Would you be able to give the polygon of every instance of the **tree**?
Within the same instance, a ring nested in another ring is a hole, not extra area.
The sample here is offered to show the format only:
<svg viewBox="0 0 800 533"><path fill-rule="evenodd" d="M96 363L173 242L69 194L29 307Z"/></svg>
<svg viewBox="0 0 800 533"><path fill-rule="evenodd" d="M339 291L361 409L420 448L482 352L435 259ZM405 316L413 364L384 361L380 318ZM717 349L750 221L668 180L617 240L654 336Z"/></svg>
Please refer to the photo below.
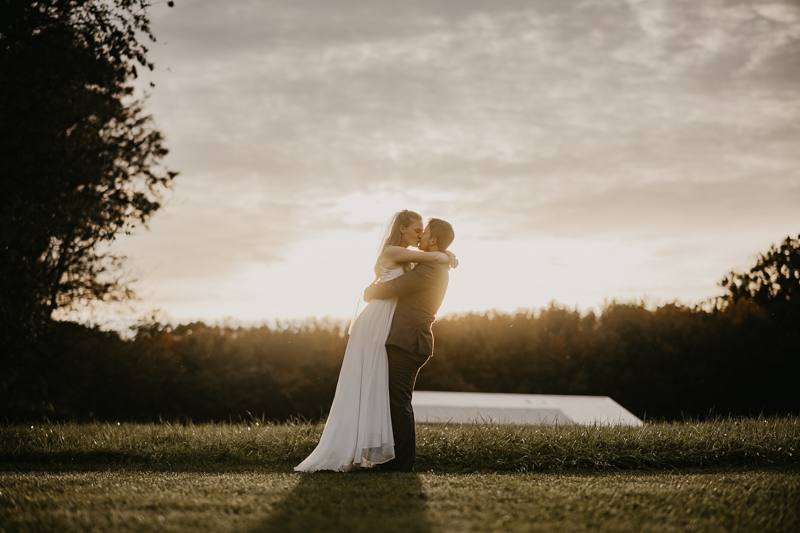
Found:
<svg viewBox="0 0 800 533"><path fill-rule="evenodd" d="M721 286L728 290L725 300L735 303L743 300L750 299L782 323L796 328L800 321L800 235L796 238L787 237L778 247L772 246L766 255L761 255L756 264L748 272L739 274L732 272L721 281Z"/></svg>
<svg viewBox="0 0 800 533"><path fill-rule="evenodd" d="M160 206L160 198L177 174L163 167L162 161L167 152L162 134L155 128L152 119L143 113L143 102L134 98L131 81L137 77L137 66L152 69L145 46L137 40L137 35L156 41L149 27L147 0L0 0L0 177L4 186L0 204L0 292L3 298L0 307L1 343L9 347L36 337L46 327L55 310L95 300L125 299L131 293L120 279L120 259L101 250L119 234L129 232L138 224L144 224Z"/></svg>

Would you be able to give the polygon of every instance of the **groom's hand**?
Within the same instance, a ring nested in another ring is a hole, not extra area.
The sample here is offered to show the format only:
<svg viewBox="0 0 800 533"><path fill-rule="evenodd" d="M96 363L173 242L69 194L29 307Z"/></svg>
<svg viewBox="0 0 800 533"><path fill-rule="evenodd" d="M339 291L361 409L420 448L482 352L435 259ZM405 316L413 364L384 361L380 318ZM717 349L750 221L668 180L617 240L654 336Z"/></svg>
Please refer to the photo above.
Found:
<svg viewBox="0 0 800 533"><path fill-rule="evenodd" d="M370 302L374 297L373 293L373 289L377 286L374 284L369 285L364 291L364 299L366 302Z"/></svg>

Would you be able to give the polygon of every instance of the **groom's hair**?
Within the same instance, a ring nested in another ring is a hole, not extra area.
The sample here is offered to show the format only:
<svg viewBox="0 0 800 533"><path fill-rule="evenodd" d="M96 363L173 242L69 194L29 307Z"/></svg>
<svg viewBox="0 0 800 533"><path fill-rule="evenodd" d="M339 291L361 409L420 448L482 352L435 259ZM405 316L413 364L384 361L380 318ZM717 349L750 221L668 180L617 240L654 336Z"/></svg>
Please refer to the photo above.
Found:
<svg viewBox="0 0 800 533"><path fill-rule="evenodd" d="M432 218L427 222L431 232L431 236L437 238L437 246L440 251L446 250L454 240L454 231L450 223L440 219Z"/></svg>

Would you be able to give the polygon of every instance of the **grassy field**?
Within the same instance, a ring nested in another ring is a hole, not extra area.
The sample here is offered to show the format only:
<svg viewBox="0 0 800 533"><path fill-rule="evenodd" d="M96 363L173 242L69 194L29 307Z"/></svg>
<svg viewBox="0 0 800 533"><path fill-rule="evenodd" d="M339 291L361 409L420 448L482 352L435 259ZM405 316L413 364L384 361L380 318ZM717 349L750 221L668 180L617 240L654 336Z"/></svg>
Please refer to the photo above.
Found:
<svg viewBox="0 0 800 533"><path fill-rule="evenodd" d="M373 472L298 474L291 470L314 447L323 426L317 424L265 424L258 420L245 424L125 424L0 426L0 531L414 531L418 532L497 531L796 531L800 529L800 418L783 418L723 420L700 423L648 424L640 428L586 427L420 426L418 432L419 460L416 474L389 474Z"/></svg>

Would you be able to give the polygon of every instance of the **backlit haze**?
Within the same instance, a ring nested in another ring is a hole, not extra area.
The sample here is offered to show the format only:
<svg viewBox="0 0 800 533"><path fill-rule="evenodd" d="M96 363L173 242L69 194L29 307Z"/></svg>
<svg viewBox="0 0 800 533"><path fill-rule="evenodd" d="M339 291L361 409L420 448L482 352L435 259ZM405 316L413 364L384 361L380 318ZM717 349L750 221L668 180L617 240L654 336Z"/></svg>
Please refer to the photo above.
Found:
<svg viewBox="0 0 800 533"><path fill-rule="evenodd" d="M164 206L144 229L114 245L138 280L133 286L142 299L131 316L155 309L172 322L232 320L243 325L278 319L352 316L361 290L370 282L381 225L393 212L406 208L451 221L457 236L451 248L460 258L440 313L546 307L552 300L571 307L599 310L608 300L696 303L723 292L716 284L727 272L752 266L758 254L800 230L800 3L677 0L303 1L177 0L174 10L157 3L150 11L158 40L149 53L157 68L138 80L143 88L154 81L147 107L167 139L169 167L181 172Z"/></svg>

